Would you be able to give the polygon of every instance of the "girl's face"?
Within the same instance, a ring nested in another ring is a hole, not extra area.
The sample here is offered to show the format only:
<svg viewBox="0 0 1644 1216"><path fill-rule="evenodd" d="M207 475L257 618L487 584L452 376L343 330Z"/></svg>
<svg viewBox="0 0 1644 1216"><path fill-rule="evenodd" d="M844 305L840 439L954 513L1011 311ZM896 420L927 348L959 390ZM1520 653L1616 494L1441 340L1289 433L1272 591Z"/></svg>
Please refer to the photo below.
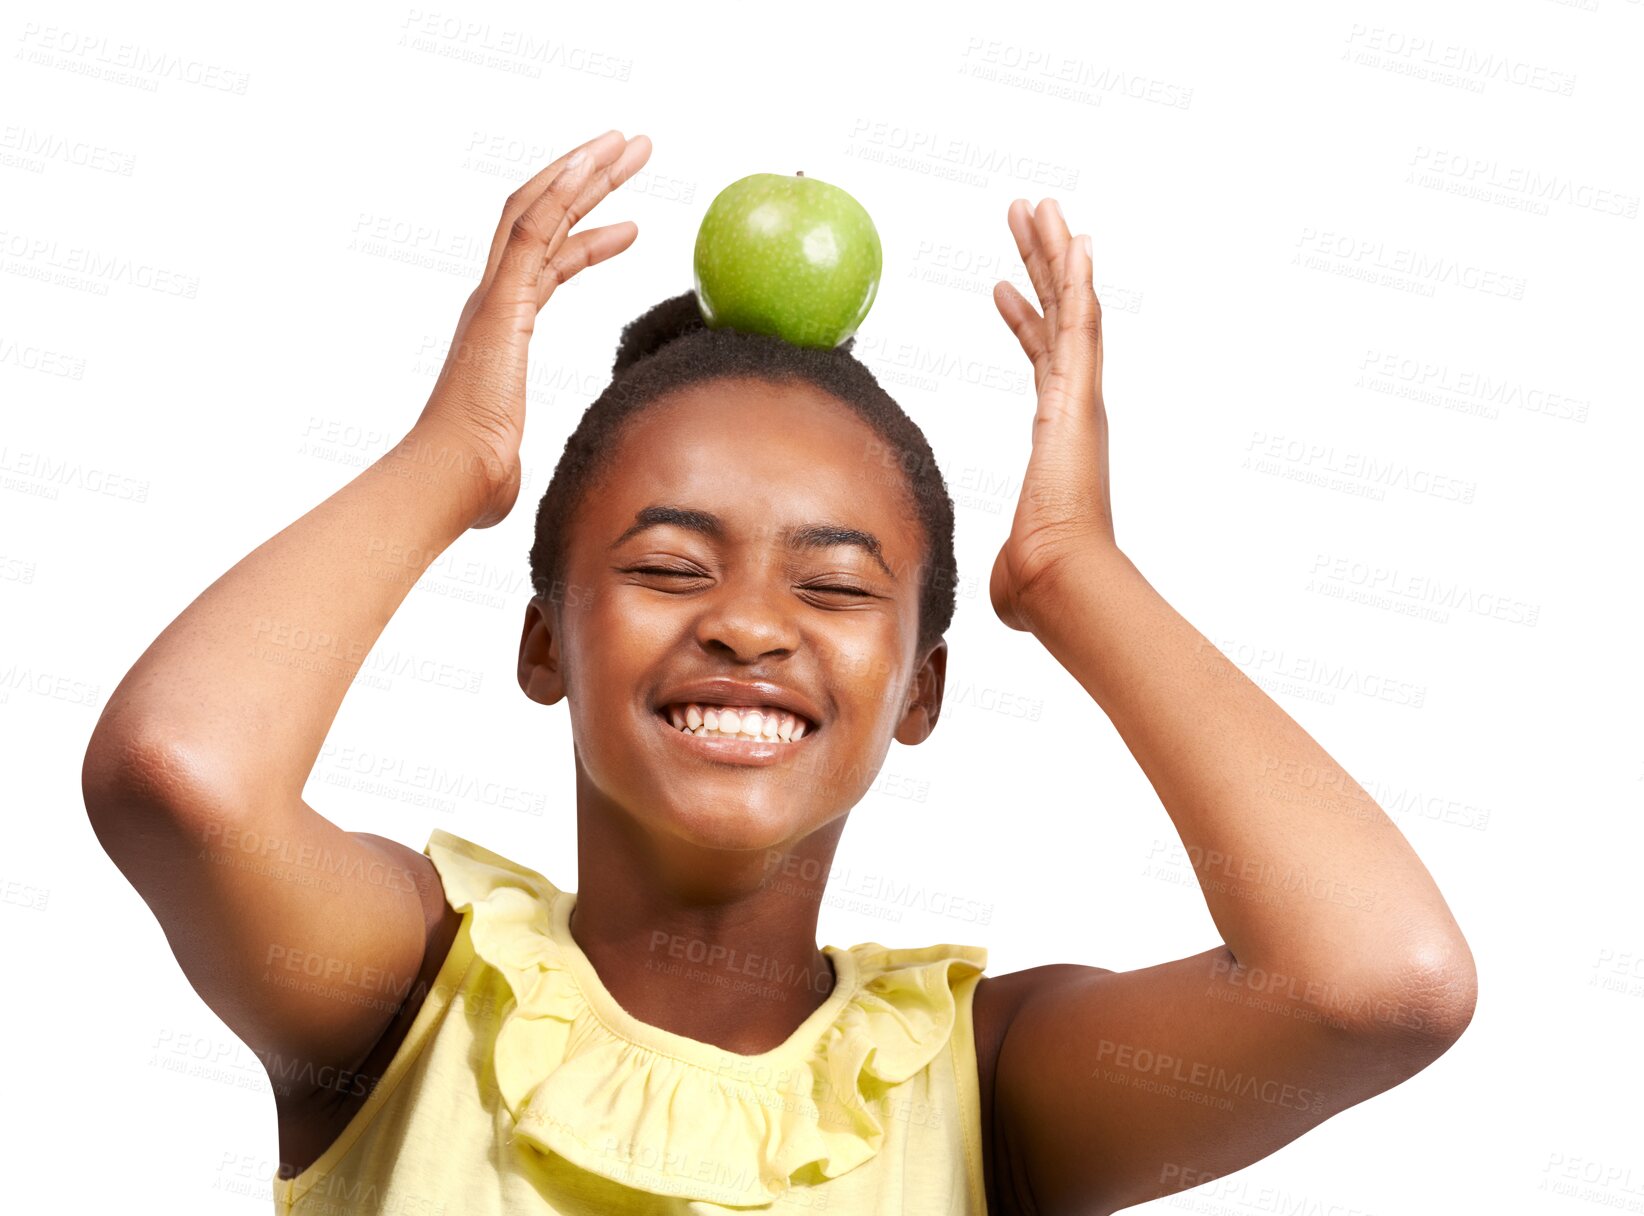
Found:
<svg viewBox="0 0 1644 1216"><path fill-rule="evenodd" d="M808 385L738 379L706 382L673 392L631 421L603 475L590 484L567 537L566 587L555 590L550 616L533 600L521 646L520 683L533 698L549 704L567 696L582 783L647 827L708 848L753 850L797 842L849 810L873 783L893 738L914 745L927 737L939 713L946 658L945 640L926 655L915 655L924 534L909 504L904 476L868 426L827 393ZM769 682L793 692L814 710L810 733L766 764L737 763L680 738L661 710L685 684L713 678ZM670 522L646 523L657 507L690 514ZM788 530L827 529L802 544Z"/></svg>

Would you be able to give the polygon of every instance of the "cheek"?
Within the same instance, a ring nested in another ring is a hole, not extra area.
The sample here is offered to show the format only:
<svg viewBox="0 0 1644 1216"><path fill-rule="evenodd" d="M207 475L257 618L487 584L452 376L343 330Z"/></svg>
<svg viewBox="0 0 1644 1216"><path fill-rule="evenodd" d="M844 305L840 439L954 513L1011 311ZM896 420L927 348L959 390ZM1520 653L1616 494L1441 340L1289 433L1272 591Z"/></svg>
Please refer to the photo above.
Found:
<svg viewBox="0 0 1644 1216"><path fill-rule="evenodd" d="M607 594L602 602L592 602L579 611L566 615L561 650L562 669L569 696L585 710L605 709L631 695L638 672L648 660L641 647L647 632L632 612L625 612L614 596Z"/></svg>
<svg viewBox="0 0 1644 1216"><path fill-rule="evenodd" d="M860 711L873 720L894 718L899 710L901 690L906 678L905 664L895 647L899 639L895 630L888 628L881 632L832 639L828 661L840 689L842 701L858 706Z"/></svg>

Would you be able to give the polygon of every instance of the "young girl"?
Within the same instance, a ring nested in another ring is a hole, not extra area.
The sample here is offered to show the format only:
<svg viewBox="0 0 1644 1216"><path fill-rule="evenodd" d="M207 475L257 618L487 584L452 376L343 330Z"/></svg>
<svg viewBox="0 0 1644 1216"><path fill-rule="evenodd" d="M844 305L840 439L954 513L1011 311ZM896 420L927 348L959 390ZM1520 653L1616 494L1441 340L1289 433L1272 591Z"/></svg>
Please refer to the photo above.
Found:
<svg viewBox="0 0 1644 1216"><path fill-rule="evenodd" d="M657 305L624 331L611 384L580 420L539 508L517 678L532 701L567 704L573 727L579 890L562 890L535 868L438 829L420 854L391 839L339 829L300 796L349 683L414 580L461 533L503 520L519 494L527 345L540 309L566 279L627 249L635 224L572 229L648 159L650 141L611 130L558 159L510 197L428 405L394 450L222 575L157 638L112 695L85 757L85 801L99 841L154 911L195 990L265 1062L277 1097L281 1161L273 1196L285 1213L658 1213L822 1209L843 1213L1107 1213L1208 1181L1260 1159L1333 1115L1410 1077L1444 1052L1470 1021L1476 984L1470 951L1429 875L1392 822L1304 731L1165 602L1116 545L1109 502L1100 322L1088 238L1072 238L1054 201L1012 203L1008 220L1041 307L1000 282L994 300L1033 368L1038 402L1020 501L989 581L992 606L1006 626L1032 632L1108 714L1171 814L1223 941L1203 953L1123 974L1076 962L987 977L982 945L816 947L818 909L841 830L895 741L921 744L939 720L954 599L953 506L925 438L852 354L704 326L689 292Z"/></svg>

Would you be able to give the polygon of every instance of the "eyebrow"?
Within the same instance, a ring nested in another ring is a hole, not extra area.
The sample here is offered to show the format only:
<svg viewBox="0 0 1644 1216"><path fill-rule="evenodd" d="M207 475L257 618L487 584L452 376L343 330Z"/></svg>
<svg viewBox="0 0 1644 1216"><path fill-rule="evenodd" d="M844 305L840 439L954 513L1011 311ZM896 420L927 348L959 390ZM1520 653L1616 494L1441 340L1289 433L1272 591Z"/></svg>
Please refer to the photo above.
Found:
<svg viewBox="0 0 1644 1216"><path fill-rule="evenodd" d="M778 530L777 535L791 549L817 550L842 545L854 546L869 554L894 581L896 577L884 560L879 539L872 532L837 524L824 522L789 526ZM727 530L719 516L707 511L655 503L636 512L634 522L608 546L614 549L633 536L652 527L669 525L697 532L715 540L724 540Z"/></svg>

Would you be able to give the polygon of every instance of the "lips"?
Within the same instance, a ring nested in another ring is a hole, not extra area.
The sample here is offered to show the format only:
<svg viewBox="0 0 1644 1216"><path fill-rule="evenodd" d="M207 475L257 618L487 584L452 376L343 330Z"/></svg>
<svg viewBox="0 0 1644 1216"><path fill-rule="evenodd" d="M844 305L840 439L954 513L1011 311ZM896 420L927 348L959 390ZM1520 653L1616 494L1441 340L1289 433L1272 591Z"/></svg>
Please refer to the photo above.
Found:
<svg viewBox="0 0 1644 1216"><path fill-rule="evenodd" d="M797 741L741 736L734 737L710 732L695 733L676 728L658 713L659 728L667 738L666 747L681 749L679 754L691 756L711 764L738 767L763 767L784 765L796 754L811 746L815 735L808 731ZM785 714L789 721L793 721L792 714Z"/></svg>
<svg viewBox="0 0 1644 1216"><path fill-rule="evenodd" d="M656 712L673 729L699 736L787 742L796 742L817 732L815 726L802 715L768 706L724 706L698 702L673 703Z"/></svg>
<svg viewBox="0 0 1644 1216"><path fill-rule="evenodd" d="M806 720L807 733L818 731L825 725L822 712L809 698L797 690L767 681L746 681L719 677L678 685L666 690L652 706L666 720L670 705L682 706L689 704L774 709L786 711Z"/></svg>

